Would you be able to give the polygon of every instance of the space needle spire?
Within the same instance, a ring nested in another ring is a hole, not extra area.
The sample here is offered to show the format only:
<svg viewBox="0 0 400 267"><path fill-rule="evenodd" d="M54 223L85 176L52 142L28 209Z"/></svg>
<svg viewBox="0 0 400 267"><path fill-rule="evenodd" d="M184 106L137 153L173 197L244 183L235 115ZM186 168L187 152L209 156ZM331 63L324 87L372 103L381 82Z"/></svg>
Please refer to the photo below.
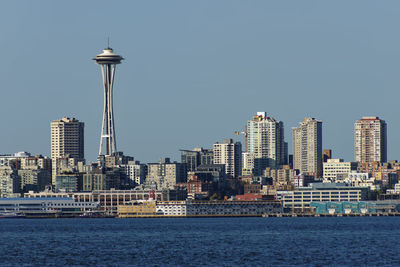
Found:
<svg viewBox="0 0 400 267"><path fill-rule="evenodd" d="M102 76L104 91L104 107L102 123L102 127L100 141L99 156L104 155L111 155L117 151L116 148L115 129L114 125L113 102L113 87L116 68L116 65L121 63L124 58L114 53L112 48L109 47L109 40L107 43L107 48L104 49L102 53L93 58L101 67ZM102 151L105 146L105 153Z"/></svg>

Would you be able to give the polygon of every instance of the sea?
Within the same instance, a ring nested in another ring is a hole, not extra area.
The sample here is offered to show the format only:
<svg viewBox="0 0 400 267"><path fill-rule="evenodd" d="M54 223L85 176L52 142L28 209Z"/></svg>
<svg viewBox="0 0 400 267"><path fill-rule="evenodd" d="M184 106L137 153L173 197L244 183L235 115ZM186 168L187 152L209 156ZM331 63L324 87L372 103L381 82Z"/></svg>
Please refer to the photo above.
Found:
<svg viewBox="0 0 400 267"><path fill-rule="evenodd" d="M160 218L138 219L83 219L0 219L0 266L400 266L400 217L328 217L302 218Z"/></svg>

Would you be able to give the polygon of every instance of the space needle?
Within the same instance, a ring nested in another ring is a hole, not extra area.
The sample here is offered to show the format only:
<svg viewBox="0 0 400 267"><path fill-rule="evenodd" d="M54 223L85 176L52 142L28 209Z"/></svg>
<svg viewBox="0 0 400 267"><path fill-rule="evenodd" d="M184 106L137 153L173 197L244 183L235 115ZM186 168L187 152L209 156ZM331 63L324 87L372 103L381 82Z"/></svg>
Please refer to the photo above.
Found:
<svg viewBox="0 0 400 267"><path fill-rule="evenodd" d="M116 68L116 65L121 63L124 58L114 53L112 48L110 48L108 43L108 47L104 49L102 53L93 58L101 67L102 78L103 82L104 92L104 107L102 123L102 127L100 141L99 156L106 155L113 155L117 151L116 148L115 129L114 125L113 102L113 87ZM105 155L103 149L105 145Z"/></svg>

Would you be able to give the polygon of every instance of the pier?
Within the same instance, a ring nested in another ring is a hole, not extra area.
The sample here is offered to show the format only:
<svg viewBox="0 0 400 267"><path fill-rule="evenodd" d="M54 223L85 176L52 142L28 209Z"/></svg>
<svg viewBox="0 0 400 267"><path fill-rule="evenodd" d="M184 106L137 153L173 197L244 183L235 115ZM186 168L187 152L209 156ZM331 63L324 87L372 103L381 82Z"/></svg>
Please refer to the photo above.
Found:
<svg viewBox="0 0 400 267"><path fill-rule="evenodd" d="M305 213L287 213L267 214L263 214L262 216L263 218L274 217L373 217L388 216L392 216L392 217L396 216L400 216L400 212L383 212L379 213L351 213L345 214L341 213L331 214L325 214Z"/></svg>

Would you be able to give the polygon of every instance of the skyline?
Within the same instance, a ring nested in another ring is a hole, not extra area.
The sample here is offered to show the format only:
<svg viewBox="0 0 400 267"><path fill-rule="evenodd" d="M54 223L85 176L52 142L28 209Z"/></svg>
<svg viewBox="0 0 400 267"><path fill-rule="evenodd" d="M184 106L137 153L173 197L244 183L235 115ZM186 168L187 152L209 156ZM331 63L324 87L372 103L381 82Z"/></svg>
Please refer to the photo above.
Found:
<svg viewBox="0 0 400 267"><path fill-rule="evenodd" d="M1 104L7 113L5 126L0 134L2 154L23 151L50 156L50 122L65 116L74 117L85 123L86 158L90 161L95 160L98 146L98 134L101 128L101 112L102 94L98 68L90 59L106 46L107 35L111 37L110 46L127 58L124 67L118 70L115 95L115 115L119 150L143 162L156 162L161 157L169 157L179 161L179 149L190 149L201 146L209 149L216 142L229 137L244 143L244 139L234 135L234 131L242 131L247 121L258 111L265 111L274 118L284 122L286 140L292 153L291 129L306 117L313 117L323 121L323 148L333 149L333 157L353 161L354 122L364 116L378 116L388 123L388 160L399 159L400 140L395 138L400 129L399 120L394 111L398 85L399 37L392 34L399 19L395 6L400 6L395 2L385 5L367 1L347 3L347 10L329 3L295 2L289 7L279 3L255 2L251 5L235 2L218 2L186 3L182 1L162 2L155 6L147 3L130 3L123 6L112 6L112 12L101 5L93 7L90 3L81 3L81 11L67 4L56 4L44 1L45 5L37 6L29 2L5 3L1 20L6 27L3 32L4 40L0 46L5 53L1 68L4 89ZM107 12L112 13L110 25L97 19ZM361 13L357 3L363 3ZM53 25L48 24L48 20L54 21Z"/></svg>

